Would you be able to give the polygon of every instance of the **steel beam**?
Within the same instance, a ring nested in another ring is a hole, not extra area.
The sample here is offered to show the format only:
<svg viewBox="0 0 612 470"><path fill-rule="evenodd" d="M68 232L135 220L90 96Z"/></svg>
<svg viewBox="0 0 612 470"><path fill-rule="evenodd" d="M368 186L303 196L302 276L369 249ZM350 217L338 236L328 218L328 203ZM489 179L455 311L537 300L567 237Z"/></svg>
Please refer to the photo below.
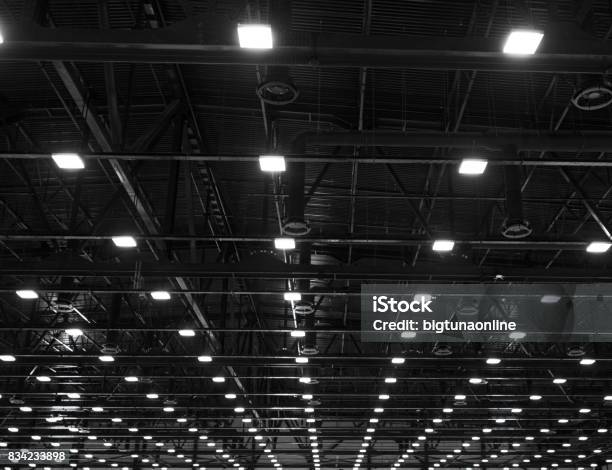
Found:
<svg viewBox="0 0 612 470"><path fill-rule="evenodd" d="M555 31L546 37L538 53L533 56L521 58L509 57L502 53L502 40L483 40L479 38L424 37L414 36L368 36L360 35L293 32L286 40L286 45L269 50L254 51L242 49L230 41L221 44L212 35L206 21L197 16L167 27L154 30L98 30L70 28L47 28L36 25L25 25L7 30L0 60L99 62L227 64L327 67L371 67L446 70L483 70L515 72L578 73L601 74L612 60L612 47L604 41L555 37Z"/></svg>

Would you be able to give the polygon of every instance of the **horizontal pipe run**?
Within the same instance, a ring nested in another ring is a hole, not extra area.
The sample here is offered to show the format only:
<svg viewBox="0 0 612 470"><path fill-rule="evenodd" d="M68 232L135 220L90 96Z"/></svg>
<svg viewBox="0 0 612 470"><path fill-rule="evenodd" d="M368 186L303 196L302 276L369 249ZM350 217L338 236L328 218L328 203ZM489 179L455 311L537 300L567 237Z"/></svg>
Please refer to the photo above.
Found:
<svg viewBox="0 0 612 470"><path fill-rule="evenodd" d="M461 156L450 158L426 158L409 156L383 157L378 157L339 155L332 156L322 155L309 155L285 154L286 162L323 163L349 164L356 163L365 164L458 165L463 161ZM187 155L163 154L89 154L81 155L85 162L102 160L147 161L155 162L166 161L218 162L227 163L258 163L259 155L214 155L192 154ZM490 153L480 155L488 159L489 165L498 166L514 166L563 167L591 167L608 168L612 167L612 160L574 159L536 159L528 158L515 160L499 158ZM21 153L5 152L0 154L0 158L18 160L51 160L50 154L44 153ZM599 152L602 144L591 148L585 143L585 149L581 149L582 144L577 144L566 149L556 151L573 152L586 151ZM373 146L394 147L430 148L434 145L390 145L380 141ZM473 148L478 146L473 143L471 147L462 147L453 141L446 145L452 145L456 148ZM612 149L612 136L608 136L608 141L605 145L607 149Z"/></svg>
<svg viewBox="0 0 612 470"><path fill-rule="evenodd" d="M463 240L454 240L456 245L463 245L479 249L502 249L541 250L546 249L555 250L559 249L584 251L590 242L575 240L515 240L501 239L497 240L477 239L465 239ZM300 243L306 243L326 245L374 245L397 246L419 246L431 244L432 240L428 238L403 238L353 237L339 236L341 237L299 237L296 241ZM156 235L134 234L133 238L137 240L189 242L193 241L207 243L227 242L236 243L274 243L275 237L268 236L224 236L194 235L190 236L182 235ZM0 233L0 241L29 241L66 240L109 241L117 234L99 234L95 235L83 234L27 233Z"/></svg>

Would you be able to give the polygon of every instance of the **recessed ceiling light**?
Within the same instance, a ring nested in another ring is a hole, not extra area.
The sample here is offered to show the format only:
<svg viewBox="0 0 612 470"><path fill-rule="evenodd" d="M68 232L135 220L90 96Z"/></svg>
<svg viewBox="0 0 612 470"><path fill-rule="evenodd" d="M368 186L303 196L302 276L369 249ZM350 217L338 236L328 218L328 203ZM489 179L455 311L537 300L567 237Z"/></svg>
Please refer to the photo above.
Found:
<svg viewBox="0 0 612 470"><path fill-rule="evenodd" d="M513 30L508 36L503 47L503 53L514 55L533 55L537 50L543 38L543 33L535 30Z"/></svg>
<svg viewBox="0 0 612 470"><path fill-rule="evenodd" d="M198 359L199 362L212 362L212 357L208 355L201 355L203 356L199 356Z"/></svg>
<svg viewBox="0 0 612 470"><path fill-rule="evenodd" d="M112 240L115 245L116 246L122 248L133 248L137 246L137 243L133 236L123 235L125 236L116 236L112 237Z"/></svg>
<svg viewBox="0 0 612 470"><path fill-rule="evenodd" d="M612 243L608 242L601 242L593 241L595 242L590 242L586 249L587 253L604 253L608 251L612 245Z"/></svg>
<svg viewBox="0 0 612 470"><path fill-rule="evenodd" d="M395 357L391 359L392 364L404 364L405 362L405 358L401 357Z"/></svg>
<svg viewBox="0 0 612 470"><path fill-rule="evenodd" d="M291 250L295 249L296 246L295 239L291 238L284 237L280 238L276 238L274 241L275 248L281 250Z"/></svg>
<svg viewBox="0 0 612 470"><path fill-rule="evenodd" d="M99 355L99 360L103 362L114 362L114 357L110 355L101 355L100 357Z"/></svg>
<svg viewBox="0 0 612 470"><path fill-rule="evenodd" d="M580 365L584 365L587 366L595 364L596 360L594 359L588 358L584 358L579 361Z"/></svg>
<svg viewBox="0 0 612 470"><path fill-rule="evenodd" d="M286 169L285 159L284 156L276 155L263 155L259 157L259 162L261 171L266 172L271 172L275 173L280 172L284 172Z"/></svg>
<svg viewBox="0 0 612 470"><path fill-rule="evenodd" d="M60 169L76 170L84 168L84 163L82 159L78 154L74 153L53 153L52 158L56 164Z"/></svg>
<svg viewBox="0 0 612 470"><path fill-rule="evenodd" d="M273 38L271 25L266 24L238 24L237 29L240 48L257 49L271 49L273 46Z"/></svg>
<svg viewBox="0 0 612 470"><path fill-rule="evenodd" d="M74 338L83 335L83 331L79 328L67 328L66 330L65 328L65 333L69 336Z"/></svg>
<svg viewBox="0 0 612 470"><path fill-rule="evenodd" d="M36 291L28 289L24 289L26 290L18 290L16 291L16 295L22 299L37 299L38 295Z"/></svg>
<svg viewBox="0 0 612 470"><path fill-rule="evenodd" d="M124 379L127 382L131 382L131 383L140 381L139 380L139 378L135 376L125 376Z"/></svg>
<svg viewBox="0 0 612 470"><path fill-rule="evenodd" d="M301 357L296 357L295 360L296 363L308 363L309 361L310 360L306 357L300 356Z"/></svg>
<svg viewBox="0 0 612 470"><path fill-rule="evenodd" d="M11 355L0 355L0 361L5 362L15 362L16 360L15 356Z"/></svg>
<svg viewBox="0 0 612 470"><path fill-rule="evenodd" d="M152 291L150 294L153 300L161 301L170 300L171 298L171 294L167 291Z"/></svg>
<svg viewBox="0 0 612 470"><path fill-rule="evenodd" d="M41 382L50 382L51 380L52 379L48 376L41 375L43 376L36 376L36 379Z"/></svg>
<svg viewBox="0 0 612 470"><path fill-rule="evenodd" d="M442 252L447 252L451 251L454 247L455 242L451 240L435 240L432 245L432 247L433 251Z"/></svg>
<svg viewBox="0 0 612 470"><path fill-rule="evenodd" d="M482 175L487 167L487 160L479 159L463 159L460 164L459 169L459 173L465 175Z"/></svg>
<svg viewBox="0 0 612 470"><path fill-rule="evenodd" d="M301 293L293 291L289 291L291 292L285 292L283 298L284 296L284 300L289 301L295 302L301 300Z"/></svg>

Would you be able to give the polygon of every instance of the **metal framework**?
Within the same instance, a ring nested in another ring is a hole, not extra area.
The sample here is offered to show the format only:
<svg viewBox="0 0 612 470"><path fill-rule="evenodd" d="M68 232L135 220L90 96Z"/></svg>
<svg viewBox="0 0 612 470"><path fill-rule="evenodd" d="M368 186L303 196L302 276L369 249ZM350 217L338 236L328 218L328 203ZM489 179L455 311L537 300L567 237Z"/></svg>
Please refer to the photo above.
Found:
<svg viewBox="0 0 612 470"><path fill-rule="evenodd" d="M4 0L0 2L1 119L4 144L0 156L0 468L31 468L25 463L7 463L5 451L26 448L66 451L66 461L37 464L37 468L248 469L561 469L612 468L612 348L607 343L361 343L359 297L363 282L539 282L612 283L609 255L585 252L591 241L612 242L612 141L608 109L586 111L571 104L578 90L608 86L612 56L609 3L585 0L392 2L383 0L204 2L185 0ZM530 26L545 33L536 55L514 58L500 52L509 29ZM246 50L237 45L237 23L268 22L275 31L274 49ZM50 157L57 152L79 152L86 167L80 171L62 171ZM258 171L261 154L284 154L288 171L271 175ZM467 156L489 161L484 176L463 176L456 170ZM274 250L274 239L290 234L298 241L295 251ZM454 251L442 255L431 250L433 239L454 239ZM137 246L127 250L112 243L118 235L131 235ZM511 224L531 230L526 238L507 238ZM282 299L288 289L304 294L299 307ZM268 93L295 93L290 101L254 92L267 87ZM19 290L34 290L36 299L16 296ZM169 294L169 301L153 300L155 290Z"/></svg>

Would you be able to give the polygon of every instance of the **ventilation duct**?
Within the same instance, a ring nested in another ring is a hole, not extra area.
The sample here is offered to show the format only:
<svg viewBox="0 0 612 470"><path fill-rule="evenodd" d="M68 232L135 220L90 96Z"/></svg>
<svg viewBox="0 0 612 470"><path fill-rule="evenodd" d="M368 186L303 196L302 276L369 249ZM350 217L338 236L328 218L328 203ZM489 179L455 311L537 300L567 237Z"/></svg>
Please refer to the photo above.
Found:
<svg viewBox="0 0 612 470"><path fill-rule="evenodd" d="M517 166L506 166L504 169L505 195L506 201L506 216L502 226L501 232L504 237L511 239L520 239L529 236L532 232L529 222L523 218L523 212L520 175L520 168ZM516 158L516 150L510 148L508 151L510 157Z"/></svg>
<svg viewBox="0 0 612 470"><path fill-rule="evenodd" d="M268 66L264 81L258 85L256 92L260 99L271 105L286 105L296 100L299 93L292 80L287 66ZM269 8L269 16L274 36L274 42L278 45L282 46L284 42L291 24L291 0L271 0Z"/></svg>
<svg viewBox="0 0 612 470"><path fill-rule="evenodd" d="M304 196L305 176L305 163L299 162L288 163L288 196L286 214L285 220L283 226L284 233L291 236L302 236L308 234L311 229L305 220L304 213L304 208L305 200Z"/></svg>

